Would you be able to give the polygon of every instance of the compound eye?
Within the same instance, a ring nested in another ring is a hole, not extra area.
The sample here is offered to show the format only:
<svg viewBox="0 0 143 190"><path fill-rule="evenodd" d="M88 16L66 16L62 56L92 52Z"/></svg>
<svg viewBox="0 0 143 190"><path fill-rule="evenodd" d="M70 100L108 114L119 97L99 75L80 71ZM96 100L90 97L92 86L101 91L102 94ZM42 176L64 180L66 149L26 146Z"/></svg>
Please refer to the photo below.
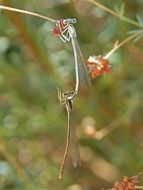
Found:
<svg viewBox="0 0 143 190"><path fill-rule="evenodd" d="M72 19L71 20L72 23L76 23L78 21L74 18Z"/></svg>
<svg viewBox="0 0 143 190"><path fill-rule="evenodd" d="M73 24L77 22L78 21L74 18L70 18L68 19L64 19L63 22L64 24L71 23Z"/></svg>

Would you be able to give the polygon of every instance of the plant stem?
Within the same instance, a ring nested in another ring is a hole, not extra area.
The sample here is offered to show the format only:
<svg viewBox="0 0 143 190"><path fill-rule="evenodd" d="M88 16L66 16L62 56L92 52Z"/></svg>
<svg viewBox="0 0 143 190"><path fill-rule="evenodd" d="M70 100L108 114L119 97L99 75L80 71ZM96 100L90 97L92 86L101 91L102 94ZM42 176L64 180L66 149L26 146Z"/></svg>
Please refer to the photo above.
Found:
<svg viewBox="0 0 143 190"><path fill-rule="evenodd" d="M46 16L36 13L24 10L19 9L6 6L0 5L0 9L11 11L21 13L30 15L41 18L48 21L53 22L55 22L55 20Z"/></svg>
<svg viewBox="0 0 143 190"><path fill-rule="evenodd" d="M118 49L129 41L136 37L142 33L143 33L143 29L142 31L137 32L130 36L120 43L116 45L115 46L106 56L103 57L106 59L107 59Z"/></svg>
<svg viewBox="0 0 143 190"><path fill-rule="evenodd" d="M143 189L143 186L139 186L137 185L136 184L135 189Z"/></svg>
<svg viewBox="0 0 143 190"><path fill-rule="evenodd" d="M114 11L106 7L95 0L85 0L89 2L90 2L103 10L113 15L114 16L119 18L119 19L129 23L140 28L143 28L143 25L126 17L122 15L121 15Z"/></svg>

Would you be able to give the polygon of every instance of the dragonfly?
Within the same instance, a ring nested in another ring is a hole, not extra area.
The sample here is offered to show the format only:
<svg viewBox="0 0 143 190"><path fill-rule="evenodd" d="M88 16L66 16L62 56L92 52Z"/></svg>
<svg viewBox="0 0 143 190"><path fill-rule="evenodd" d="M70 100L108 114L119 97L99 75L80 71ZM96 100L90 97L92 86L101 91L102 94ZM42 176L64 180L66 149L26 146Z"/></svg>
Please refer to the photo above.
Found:
<svg viewBox="0 0 143 190"><path fill-rule="evenodd" d="M63 105L63 103L66 107L68 119L68 124L67 137L65 150L63 158L60 169L59 175L59 179L61 179L64 172L64 169L67 157L69 150L70 146L71 147L72 163L74 168L79 167L81 167L81 162L80 157L79 146L77 137L75 128L73 124L72 123L72 117L73 103L73 99L76 94L76 92L74 91L66 92L62 93L58 88L58 97L61 105Z"/></svg>
<svg viewBox="0 0 143 190"><path fill-rule="evenodd" d="M56 36L60 37L60 39L64 42L71 41L72 46L74 55L75 65L76 80L76 84L75 91L78 92L78 89L81 84L81 86L86 85L90 85L90 77L87 68L86 64L84 63L84 59L78 42L77 37L76 31L73 25L73 24L77 22L78 21L74 18L71 18L67 19L62 19L55 22L56 26L53 28L52 33Z"/></svg>

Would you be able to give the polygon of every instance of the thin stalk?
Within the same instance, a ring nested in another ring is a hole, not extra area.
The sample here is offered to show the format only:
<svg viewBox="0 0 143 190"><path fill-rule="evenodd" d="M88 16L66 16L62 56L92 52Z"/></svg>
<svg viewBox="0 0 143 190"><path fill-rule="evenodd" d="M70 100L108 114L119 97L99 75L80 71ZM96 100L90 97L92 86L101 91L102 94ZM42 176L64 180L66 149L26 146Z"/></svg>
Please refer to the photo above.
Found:
<svg viewBox="0 0 143 190"><path fill-rule="evenodd" d="M115 46L106 56L103 57L106 59L107 59L118 49L122 46L136 37L142 33L143 33L143 31L139 31L141 32L137 32L130 36L126 39L120 43L116 45Z"/></svg>
<svg viewBox="0 0 143 190"><path fill-rule="evenodd" d="M41 18L42 19L46 20L50 22L55 22L55 20L46 16L36 13L24 10L19 9L6 6L2 5L0 5L0 9L11 11L20 13L30 15Z"/></svg>
<svg viewBox="0 0 143 190"><path fill-rule="evenodd" d="M98 131L95 132L94 137L95 139L100 140L110 133L112 132L110 131L112 131L116 128L120 126L121 122L120 120L116 120L112 122L103 128Z"/></svg>
<svg viewBox="0 0 143 190"><path fill-rule="evenodd" d="M135 189L143 189L143 186L139 186L137 185L136 184Z"/></svg>
<svg viewBox="0 0 143 190"><path fill-rule="evenodd" d="M131 24L140 28L143 28L143 25L139 24L138 22L134 21L133 20L126 17L122 15L121 15L114 11L106 7L100 3L95 0L85 0L89 2L90 2L103 10L109 13L114 16L119 18L119 19Z"/></svg>

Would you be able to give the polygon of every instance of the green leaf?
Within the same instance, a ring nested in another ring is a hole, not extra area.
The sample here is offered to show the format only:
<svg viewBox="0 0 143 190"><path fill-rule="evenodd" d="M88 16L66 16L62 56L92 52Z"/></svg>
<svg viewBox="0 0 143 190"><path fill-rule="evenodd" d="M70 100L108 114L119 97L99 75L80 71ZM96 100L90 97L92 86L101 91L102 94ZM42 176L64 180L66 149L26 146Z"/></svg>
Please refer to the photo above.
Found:
<svg viewBox="0 0 143 190"><path fill-rule="evenodd" d="M143 25L143 19L138 15L136 15L136 18L139 24Z"/></svg>
<svg viewBox="0 0 143 190"><path fill-rule="evenodd" d="M125 11L125 3L122 3L120 7L116 6L115 7L115 11L121 16L123 16Z"/></svg>

